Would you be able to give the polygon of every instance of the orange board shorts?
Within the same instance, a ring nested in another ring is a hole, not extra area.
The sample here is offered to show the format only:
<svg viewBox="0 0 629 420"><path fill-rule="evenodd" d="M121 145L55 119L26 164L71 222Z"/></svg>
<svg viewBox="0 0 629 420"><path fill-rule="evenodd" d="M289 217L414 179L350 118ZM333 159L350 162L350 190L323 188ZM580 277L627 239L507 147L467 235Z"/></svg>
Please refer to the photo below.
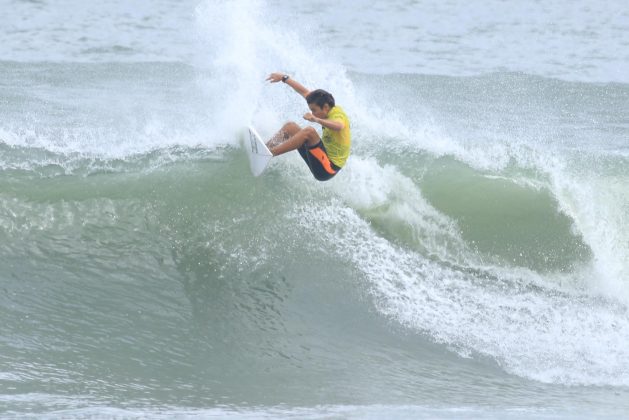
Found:
<svg viewBox="0 0 629 420"><path fill-rule="evenodd" d="M320 141L315 146L309 147L305 144L301 146L298 150L299 153L306 163L316 179L320 181L327 181L336 175L341 168L330 161L322 141Z"/></svg>

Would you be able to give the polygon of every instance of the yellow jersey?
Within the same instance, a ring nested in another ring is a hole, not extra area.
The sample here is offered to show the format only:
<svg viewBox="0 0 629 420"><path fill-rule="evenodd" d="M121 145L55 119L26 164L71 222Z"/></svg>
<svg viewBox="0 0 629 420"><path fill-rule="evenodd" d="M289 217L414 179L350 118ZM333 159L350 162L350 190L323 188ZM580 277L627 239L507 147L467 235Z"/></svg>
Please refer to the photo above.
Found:
<svg viewBox="0 0 629 420"><path fill-rule="evenodd" d="M340 106L334 106L329 112L326 119L343 122L344 126L342 130L338 131L323 127L323 132L322 141L327 152L329 158L337 167L342 168L345 164L350 152L351 142L350 123L348 117Z"/></svg>

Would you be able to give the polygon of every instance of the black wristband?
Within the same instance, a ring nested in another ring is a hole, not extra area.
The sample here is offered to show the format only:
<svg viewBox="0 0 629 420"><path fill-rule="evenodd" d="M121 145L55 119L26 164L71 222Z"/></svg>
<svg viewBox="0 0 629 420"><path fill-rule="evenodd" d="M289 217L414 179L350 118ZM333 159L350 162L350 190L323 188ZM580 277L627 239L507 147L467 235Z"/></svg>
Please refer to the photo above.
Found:
<svg viewBox="0 0 629 420"><path fill-rule="evenodd" d="M286 81L291 77L287 75L283 75L285 76L282 76L281 81L285 83L286 83Z"/></svg>

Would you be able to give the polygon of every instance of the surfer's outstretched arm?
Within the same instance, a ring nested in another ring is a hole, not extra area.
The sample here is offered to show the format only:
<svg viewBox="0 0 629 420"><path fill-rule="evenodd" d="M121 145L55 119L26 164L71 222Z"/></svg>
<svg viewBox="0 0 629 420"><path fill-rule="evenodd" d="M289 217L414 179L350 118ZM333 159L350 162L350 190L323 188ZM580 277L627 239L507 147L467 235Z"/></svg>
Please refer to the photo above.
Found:
<svg viewBox="0 0 629 420"><path fill-rule="evenodd" d="M293 88L300 95L305 98L311 91L305 87L301 84L287 75L283 73L273 73L268 76L266 80L272 83L276 83L281 81Z"/></svg>

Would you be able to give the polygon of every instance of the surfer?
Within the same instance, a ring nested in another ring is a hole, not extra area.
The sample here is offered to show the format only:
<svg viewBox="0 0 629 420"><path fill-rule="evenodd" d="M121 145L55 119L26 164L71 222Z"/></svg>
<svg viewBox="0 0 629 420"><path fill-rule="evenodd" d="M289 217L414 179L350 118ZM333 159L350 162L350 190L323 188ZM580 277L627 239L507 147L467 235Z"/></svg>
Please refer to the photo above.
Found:
<svg viewBox="0 0 629 420"><path fill-rule="evenodd" d="M282 82L288 85L305 98L310 111L303 116L304 120L322 125L322 136L320 137L316 129L311 126L302 127L294 122L288 122L268 141L267 145L274 156L280 155L293 150L297 150L316 179L320 181L325 181L333 178L345 164L350 152L351 143L350 124L349 120L342 108L335 104L333 96L322 88L311 91L289 76L282 73L271 73L266 80L272 83Z"/></svg>

